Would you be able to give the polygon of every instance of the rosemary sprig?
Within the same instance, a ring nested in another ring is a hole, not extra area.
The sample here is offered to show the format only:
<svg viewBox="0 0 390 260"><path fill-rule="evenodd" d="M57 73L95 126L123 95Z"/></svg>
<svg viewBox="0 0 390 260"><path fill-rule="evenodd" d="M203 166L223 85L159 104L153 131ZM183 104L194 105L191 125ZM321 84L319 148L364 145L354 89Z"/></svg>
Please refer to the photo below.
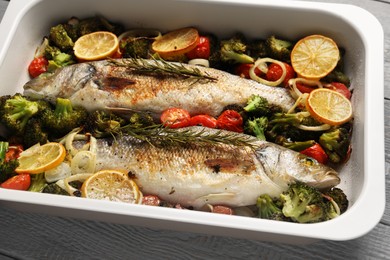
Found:
<svg viewBox="0 0 390 260"><path fill-rule="evenodd" d="M252 137L233 132L223 131L224 130L207 131L206 128L192 128L174 129L155 124L157 125L142 127L136 127L129 125L124 126L111 133L113 135L129 135L140 140L147 142L153 146L164 147L168 146L188 144L190 143L198 145L218 145L223 144L241 147L245 146L255 150L256 146L256 139Z"/></svg>
<svg viewBox="0 0 390 260"><path fill-rule="evenodd" d="M182 63L176 63L168 62L164 60L158 60L154 58L150 59L134 58L130 58L126 59L117 60L113 59L110 59L109 62L115 65L132 69L140 73L159 75L173 75L181 77L187 79L194 79L197 81L204 81L208 82L217 80L217 78L210 76L207 72L202 73L198 68L194 67L187 67Z"/></svg>

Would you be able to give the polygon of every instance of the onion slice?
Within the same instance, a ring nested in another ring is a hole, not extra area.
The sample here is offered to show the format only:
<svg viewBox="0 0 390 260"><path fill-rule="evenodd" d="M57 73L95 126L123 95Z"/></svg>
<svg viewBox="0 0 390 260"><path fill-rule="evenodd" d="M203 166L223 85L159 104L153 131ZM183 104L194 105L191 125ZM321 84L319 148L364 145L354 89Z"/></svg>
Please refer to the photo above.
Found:
<svg viewBox="0 0 390 260"><path fill-rule="evenodd" d="M252 66L249 70L249 74L251 79L263 84L271 86L277 86L281 84L284 80L286 76L287 72L285 65L281 61L270 58L261 58L255 61L254 66ZM266 73L267 71L265 68L266 63L275 63L279 65L282 69L282 74L280 78L278 80L274 81L269 81L260 77L256 76L255 69L257 68Z"/></svg>

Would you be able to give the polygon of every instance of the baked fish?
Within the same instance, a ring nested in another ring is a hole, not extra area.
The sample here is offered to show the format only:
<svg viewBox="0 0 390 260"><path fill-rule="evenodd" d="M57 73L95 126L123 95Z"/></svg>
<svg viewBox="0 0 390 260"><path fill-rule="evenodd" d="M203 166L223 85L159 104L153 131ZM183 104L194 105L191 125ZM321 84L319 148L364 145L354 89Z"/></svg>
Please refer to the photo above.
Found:
<svg viewBox="0 0 390 260"><path fill-rule="evenodd" d="M242 134L234 133L236 138L242 138L250 142L252 146L239 146L230 144L189 142L181 145L166 145L162 147L152 145L146 141L142 141L126 135L118 136L114 138L98 139L95 147L96 159L96 171L108 169L128 172L130 177L137 183L144 195L156 195L166 201L197 209L201 208L206 204L236 207L256 204L258 196L265 193L275 197L288 188L289 183L300 181L320 189L334 187L341 181L336 171L309 158L302 154L265 141L259 141L253 137ZM223 134L229 135L233 134L227 131L198 127L183 128L196 132L203 131L201 135ZM81 141L75 141L75 147L82 147Z"/></svg>
<svg viewBox="0 0 390 260"><path fill-rule="evenodd" d="M120 59L122 60L109 60L81 63L58 69L52 75L43 75L28 82L24 86L24 95L34 98L47 100L54 102L57 97L69 98L74 105L80 105L85 107L89 110L103 109L107 107L115 107L139 110L146 110L158 115L164 110L170 107L178 107L186 109L192 114L199 114L203 113L215 116L219 115L226 105L237 104L245 104L253 93L267 98L270 103L277 104L287 111L294 104L294 100L287 89L267 86L220 70L185 64L153 60ZM175 67L171 70L179 73L161 72L160 67ZM182 71L197 72L202 76L195 78ZM150 66L149 71L145 72L145 64Z"/></svg>

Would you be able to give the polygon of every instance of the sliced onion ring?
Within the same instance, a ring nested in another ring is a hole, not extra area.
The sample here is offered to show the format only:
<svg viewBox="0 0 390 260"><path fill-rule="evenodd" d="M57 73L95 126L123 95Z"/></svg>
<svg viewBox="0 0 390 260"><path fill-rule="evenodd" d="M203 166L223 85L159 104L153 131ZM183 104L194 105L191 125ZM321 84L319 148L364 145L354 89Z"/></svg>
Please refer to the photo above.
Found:
<svg viewBox="0 0 390 260"><path fill-rule="evenodd" d="M277 86L281 84L285 78L287 73L286 67L285 66L283 62L270 58L261 58L257 60L256 61L253 66L249 69L249 74L251 79L263 84L265 84L271 86ZM275 63L279 65L282 69L282 74L280 78L278 80L274 81L269 81L257 76L255 72L256 67L257 68L264 72L264 64L266 64L267 63Z"/></svg>

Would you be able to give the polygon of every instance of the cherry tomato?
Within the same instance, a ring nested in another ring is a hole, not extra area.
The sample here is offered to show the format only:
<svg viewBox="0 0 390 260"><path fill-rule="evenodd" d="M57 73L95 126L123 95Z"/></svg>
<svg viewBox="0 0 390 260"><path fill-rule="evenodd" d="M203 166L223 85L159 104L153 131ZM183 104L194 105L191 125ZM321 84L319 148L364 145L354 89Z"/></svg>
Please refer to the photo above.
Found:
<svg viewBox="0 0 390 260"><path fill-rule="evenodd" d="M326 87L330 89L334 90L345 96L346 98L350 99L351 97L351 93L349 89L347 88L345 84L338 82L333 82L326 86Z"/></svg>
<svg viewBox="0 0 390 260"><path fill-rule="evenodd" d="M29 73L32 78L34 78L47 71L48 61L45 57L36 57L38 58L34 58L29 65L28 70Z"/></svg>
<svg viewBox="0 0 390 260"><path fill-rule="evenodd" d="M305 84L298 82L296 84L297 89L302 93L309 93L315 89L317 88L317 86L309 87L311 86L306 86Z"/></svg>
<svg viewBox="0 0 390 260"><path fill-rule="evenodd" d="M180 128L184 127L189 126L189 122L191 117L189 113L189 112L184 109L178 108L169 108L165 110L164 110L160 118L161 121L163 125L172 128Z"/></svg>
<svg viewBox="0 0 390 260"><path fill-rule="evenodd" d="M212 213L216 213L229 215L233 215L233 211L230 207L219 205L215 205L217 206L213 206Z"/></svg>
<svg viewBox="0 0 390 260"><path fill-rule="evenodd" d="M0 185L2 188L18 190L28 190L28 189L30 186L31 182L31 178L29 174L21 174L12 177L7 180Z"/></svg>
<svg viewBox="0 0 390 260"><path fill-rule="evenodd" d="M250 79L249 71L253 64L249 63L244 63L242 64L241 64L236 67L235 74L241 77ZM261 77L263 74L261 70L257 68L255 68L255 71L254 71L257 76Z"/></svg>
<svg viewBox="0 0 390 260"><path fill-rule="evenodd" d="M200 36L198 45L193 49L190 51L186 53L187 58L192 59L200 58L203 59L208 59L210 55L210 43L209 38L204 36Z"/></svg>
<svg viewBox="0 0 390 260"><path fill-rule="evenodd" d="M242 117L237 111L233 110L225 110L217 119L217 126L218 128L241 133L243 132L243 119Z"/></svg>
<svg viewBox="0 0 390 260"><path fill-rule="evenodd" d="M20 145L12 145L8 147L8 151L6 153L5 161L7 162L11 160L17 159L20 155L20 154L23 150L23 147Z"/></svg>
<svg viewBox="0 0 390 260"><path fill-rule="evenodd" d="M160 205L161 201L159 197L155 195L147 195L143 197L142 202L143 205L158 206Z"/></svg>
<svg viewBox="0 0 390 260"><path fill-rule="evenodd" d="M326 164L328 160L328 156L323 149L318 143L317 143L312 146L303 150L299 152L315 159L319 162L323 164Z"/></svg>
<svg viewBox="0 0 390 260"><path fill-rule="evenodd" d="M268 70L266 75L266 79L269 81L276 81L282 77L283 71L280 65L276 64L277 63L273 63L268 66ZM286 87L288 86L288 81L296 76L296 74L294 70L291 65L287 64L288 63L283 63L285 66L286 70L286 74L285 78L282 83L283 86Z"/></svg>
<svg viewBox="0 0 390 260"><path fill-rule="evenodd" d="M190 118L189 126L202 126L212 128L216 128L217 126L217 119L209 115L204 114L198 115L197 115Z"/></svg>

